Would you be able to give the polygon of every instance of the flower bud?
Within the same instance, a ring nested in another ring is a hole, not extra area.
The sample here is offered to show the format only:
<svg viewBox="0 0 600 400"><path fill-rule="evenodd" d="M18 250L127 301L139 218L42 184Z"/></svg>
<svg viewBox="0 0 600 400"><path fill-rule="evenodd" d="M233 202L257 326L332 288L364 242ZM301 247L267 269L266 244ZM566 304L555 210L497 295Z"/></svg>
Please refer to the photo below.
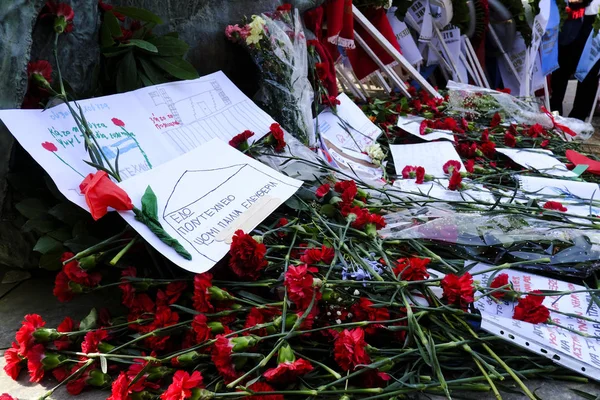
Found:
<svg viewBox="0 0 600 400"><path fill-rule="evenodd" d="M60 34L64 32L66 28L68 23L65 17L63 16L56 16L54 22L54 31L59 34Z"/></svg>
<svg viewBox="0 0 600 400"><path fill-rule="evenodd" d="M369 197L369 193L365 191L365 190L361 188L357 188L357 197L363 198L367 198Z"/></svg>
<svg viewBox="0 0 600 400"><path fill-rule="evenodd" d="M96 267L97 261L100 255L98 253L97 255L93 255L81 258L79 262L80 267L85 270L90 270Z"/></svg>
<svg viewBox="0 0 600 400"><path fill-rule="evenodd" d="M109 383L110 381L110 376L101 372L101 371L95 369L90 372L89 371L89 376L86 382L88 385L96 387L103 387Z"/></svg>
<svg viewBox="0 0 600 400"><path fill-rule="evenodd" d="M165 377L165 376L172 375L173 373L173 369L163 366L154 366L156 367L151 367L148 371L147 381L157 381Z"/></svg>
<svg viewBox="0 0 600 400"><path fill-rule="evenodd" d="M365 225L365 234L366 232L368 236L373 238L377 237L377 230L376 225L372 223L369 223Z"/></svg>
<svg viewBox="0 0 600 400"><path fill-rule="evenodd" d="M221 322L213 321L212 322L208 322L207 324L211 331L211 333L216 334L223 333L225 330L223 325Z"/></svg>
<svg viewBox="0 0 600 400"><path fill-rule="evenodd" d="M192 388L192 395L189 400L209 400L214 398L214 393L205 389L194 388L193 390Z"/></svg>
<svg viewBox="0 0 600 400"><path fill-rule="evenodd" d="M98 348L99 352L104 353L108 353L114 349L116 347L106 342L100 342L98 346Z"/></svg>
<svg viewBox="0 0 600 400"><path fill-rule="evenodd" d="M296 358L292 349L287 342L286 344L281 347L278 354L278 362L279 364L287 362L293 362L297 359Z"/></svg>
<svg viewBox="0 0 600 400"><path fill-rule="evenodd" d="M47 351L41 361L45 370L48 371L52 370L56 368L61 364L63 357L55 353L49 353Z"/></svg>
<svg viewBox="0 0 600 400"><path fill-rule="evenodd" d="M261 235L253 235L252 238L258 243L263 243L264 239L265 238Z"/></svg>
<svg viewBox="0 0 600 400"><path fill-rule="evenodd" d="M291 329L294 325L298 319L298 315L294 313L290 314L289 313L286 317L286 321L285 323L286 329Z"/></svg>
<svg viewBox="0 0 600 400"><path fill-rule="evenodd" d="M230 339L232 346L232 352L239 352L247 350L247 349L255 346L259 341L260 337L253 335L247 335L249 336L238 337Z"/></svg>
<svg viewBox="0 0 600 400"><path fill-rule="evenodd" d="M44 343L55 340L61 337L62 335L54 329L40 328L39 328L34 331L32 335L37 343Z"/></svg>
<svg viewBox="0 0 600 400"><path fill-rule="evenodd" d="M74 294L80 294L84 292L83 287L83 286L73 281L70 281L68 285L69 285L69 287Z"/></svg>
<svg viewBox="0 0 600 400"><path fill-rule="evenodd" d="M199 353L196 351L190 351L188 352L183 354L177 357L176 360L177 365L185 366L190 365L196 364L196 361L199 357Z"/></svg>
<svg viewBox="0 0 600 400"><path fill-rule="evenodd" d="M208 290L211 300L221 301L228 300L233 300L233 297L227 292L215 286L211 286Z"/></svg>
<svg viewBox="0 0 600 400"><path fill-rule="evenodd" d="M51 88L50 84L42 74L38 73L33 73L31 76L36 85L42 88L47 89Z"/></svg>

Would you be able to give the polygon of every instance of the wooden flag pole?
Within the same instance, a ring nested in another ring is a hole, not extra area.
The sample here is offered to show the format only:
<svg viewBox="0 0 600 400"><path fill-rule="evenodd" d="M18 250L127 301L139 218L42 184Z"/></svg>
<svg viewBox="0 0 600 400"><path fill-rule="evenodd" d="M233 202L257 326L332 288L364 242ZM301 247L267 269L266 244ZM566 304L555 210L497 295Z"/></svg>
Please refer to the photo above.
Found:
<svg viewBox="0 0 600 400"><path fill-rule="evenodd" d="M431 95L437 98L443 98L427 81L400 53L374 26L354 4L353 7L353 15L358 22L392 57L396 61L409 73L409 75L417 81L421 87Z"/></svg>

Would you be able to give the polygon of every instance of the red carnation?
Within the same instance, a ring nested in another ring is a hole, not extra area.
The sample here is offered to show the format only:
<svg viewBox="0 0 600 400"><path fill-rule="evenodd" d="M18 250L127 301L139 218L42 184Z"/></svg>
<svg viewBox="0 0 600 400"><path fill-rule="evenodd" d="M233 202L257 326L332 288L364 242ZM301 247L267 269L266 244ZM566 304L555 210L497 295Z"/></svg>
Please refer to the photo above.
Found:
<svg viewBox="0 0 600 400"><path fill-rule="evenodd" d="M314 295L315 297L315 304L321 297L321 293L313 288L314 279L311 273L313 271L305 264L297 266L289 266L288 270L285 275L285 279L284 284L287 289L289 299L296 304L297 308L303 310L307 309Z"/></svg>
<svg viewBox="0 0 600 400"><path fill-rule="evenodd" d="M500 125L501 121L501 117L499 113L497 111L492 118L490 125L491 128L495 128L496 126Z"/></svg>
<svg viewBox="0 0 600 400"><path fill-rule="evenodd" d="M245 233L241 230L237 230L232 238L232 242L230 248L230 255L229 266L238 277L253 280L257 280L260 275L260 271L265 268L268 264L265 258L266 250L266 245L259 243L250 235Z"/></svg>
<svg viewBox="0 0 600 400"><path fill-rule="evenodd" d="M157 307L154 318L152 323L144 327L146 332L150 332L154 330L165 328L176 324L179 320L179 315L167 306ZM165 336L151 336L145 339L145 344L150 348L157 350L163 350L171 337L167 335Z"/></svg>
<svg viewBox="0 0 600 400"><path fill-rule="evenodd" d="M132 397L128 396L133 393L133 388L129 386L131 385L126 373L123 370L119 375L116 380L113 381L111 391L111 396L106 400L128 400Z"/></svg>
<svg viewBox="0 0 600 400"><path fill-rule="evenodd" d="M462 185L462 177L460 173L455 169L453 169L452 174L449 181L448 189L451 190L455 191L460 189Z"/></svg>
<svg viewBox="0 0 600 400"><path fill-rule="evenodd" d="M505 287L503 289L495 292L491 294L494 298L501 299L503 298L505 294L504 290L508 290L506 286L510 283L509 282L508 274L504 273L502 273L495 277L493 281L491 282L490 286L492 289L496 289L501 287Z"/></svg>
<svg viewBox="0 0 600 400"><path fill-rule="evenodd" d="M291 11L292 7L292 4L285 3L277 7L277 11L284 12Z"/></svg>
<svg viewBox="0 0 600 400"><path fill-rule="evenodd" d="M203 387L203 377L199 371L195 371L190 375L187 371L177 370L174 375L172 383L160 397L163 400L183 400L192 397L192 389Z"/></svg>
<svg viewBox="0 0 600 400"><path fill-rule="evenodd" d="M102 278L101 274L96 272L89 273L81 267L80 263L76 260L72 260L63 266L63 271L67 276L70 280L78 284L88 287L93 287L97 286L100 282ZM67 252L62 255L61 260L63 262L74 257L74 253Z"/></svg>
<svg viewBox="0 0 600 400"><path fill-rule="evenodd" d="M297 379L297 377L302 376L312 371L314 368L309 361L302 359L298 359L292 362L288 361L280 363L277 367L265 371L263 375L268 382L278 382L285 383L293 381Z"/></svg>
<svg viewBox="0 0 600 400"><path fill-rule="evenodd" d="M79 322L74 321L71 317L67 316L57 327L57 332L64 333L74 332L78 330L79 326ZM64 336L54 341L54 346L59 350L67 350L71 345L71 341L68 336Z"/></svg>
<svg viewBox="0 0 600 400"><path fill-rule="evenodd" d="M68 302L72 300L75 293L70 285L71 281L63 271L62 271L57 274L55 281L55 285L53 289L53 295L61 302Z"/></svg>
<svg viewBox="0 0 600 400"><path fill-rule="evenodd" d="M46 12L40 16L43 18L52 16L54 19L54 28L55 32L60 33L68 33L73 30L73 26L74 12L70 5L63 3L56 3L52 0L46 1Z"/></svg>
<svg viewBox="0 0 600 400"><path fill-rule="evenodd" d="M507 132L506 132L504 136L504 144L509 147L515 147L516 145L516 139L511 133Z"/></svg>
<svg viewBox="0 0 600 400"><path fill-rule="evenodd" d="M45 357L45 347L41 344L37 344L28 350L26 355L27 359L27 366L30 377L30 382L39 382L43 379L44 375L44 366L42 361Z"/></svg>
<svg viewBox="0 0 600 400"><path fill-rule="evenodd" d="M467 171L467 172L472 173L474 172L475 162L473 159L469 159L468 161L467 159L467 165L466 163L465 167Z"/></svg>
<svg viewBox="0 0 600 400"><path fill-rule="evenodd" d="M481 142L484 143L489 142L489 133L488 129L485 129L482 133L481 138Z"/></svg>
<svg viewBox="0 0 600 400"><path fill-rule="evenodd" d="M393 271L399 278L405 281L421 281L426 279L430 276L427 270L427 266L430 262L430 258L422 258L413 257L409 258L402 258L396 261L396 267Z"/></svg>
<svg viewBox="0 0 600 400"><path fill-rule="evenodd" d="M424 181L425 174L425 170L423 167L419 166L418 166L416 170L416 184L422 184Z"/></svg>
<svg viewBox="0 0 600 400"><path fill-rule="evenodd" d="M300 261L309 265L314 265L320 263L329 265L334 260L335 250L322 244L321 248L316 247L314 248L308 248L300 258Z"/></svg>
<svg viewBox="0 0 600 400"><path fill-rule="evenodd" d="M374 303L366 298L360 298L360 300L351 307L351 310L354 315L354 321L385 321L390 319L390 315L388 309L384 307L373 307ZM381 324L370 324L365 328L365 332L370 335L375 334L378 328L382 326Z"/></svg>
<svg viewBox="0 0 600 400"><path fill-rule="evenodd" d="M272 321L275 316L281 313L275 308L261 308L253 307L247 315L244 327L245 329L249 328ZM248 334L252 334L260 336L266 336L268 333L266 328L261 328L250 332L245 332L244 335Z"/></svg>
<svg viewBox="0 0 600 400"><path fill-rule="evenodd" d="M471 274L467 272L460 277L453 274L446 275L441 282L441 286L443 290L443 297L449 304L461 306L462 308L466 308L466 306L474 301L474 295L473 280Z"/></svg>
<svg viewBox="0 0 600 400"><path fill-rule="evenodd" d="M24 317L21 328L17 331L16 336L16 342L20 345L19 350L19 354L26 354L28 350L32 348L35 343L34 332L38 329L44 327L46 323L39 314L29 314Z"/></svg>
<svg viewBox="0 0 600 400"><path fill-rule="evenodd" d="M327 63L317 63L315 64L315 68L318 78L322 81L327 80L329 76L328 65Z"/></svg>
<svg viewBox="0 0 600 400"><path fill-rule="evenodd" d="M525 298L521 298L515 307L513 319L519 320L535 324L547 322L550 316L550 311L542 304L544 300L544 296L529 294ZM538 289L530 293L542 293Z"/></svg>
<svg viewBox="0 0 600 400"><path fill-rule="evenodd" d="M4 394L0 394L0 400L19 400L15 398L14 398L10 395L7 393L2 393Z"/></svg>
<svg viewBox="0 0 600 400"><path fill-rule="evenodd" d="M545 131L544 127L538 123L537 123L529 127L526 133L529 137L536 138L540 136L540 135L544 135Z"/></svg>
<svg viewBox="0 0 600 400"><path fill-rule="evenodd" d="M266 383L262 382L257 382L246 387L253 392L275 392L274 388ZM255 396L253 395L244 397L243 400L284 400L284 396L280 394L274 394L272 395L261 395Z"/></svg>
<svg viewBox="0 0 600 400"><path fill-rule="evenodd" d="M543 206L544 209L559 211L564 212L568 211L568 210L562 203L555 201L547 201Z"/></svg>
<svg viewBox="0 0 600 400"><path fill-rule="evenodd" d="M214 307L211 302L211 296L209 292L209 288L212 287L212 274L207 272L195 275L194 280L194 290L193 299L194 309L199 312L210 312L214 310Z"/></svg>
<svg viewBox="0 0 600 400"><path fill-rule="evenodd" d="M5 363L4 370L13 380L17 380L21 370L23 366L24 358L19 355L19 345L13 341L11 348L7 349L4 353Z"/></svg>
<svg viewBox="0 0 600 400"><path fill-rule="evenodd" d="M369 364L371 360L366 350L367 344L364 339L364 331L361 327L350 330L346 329L339 333L334 344L334 357L339 366L345 371L349 371L354 369L360 365Z"/></svg>
<svg viewBox="0 0 600 400"><path fill-rule="evenodd" d="M193 317L192 323L192 329L195 335L196 343L199 344L203 343L209 340L211 334L211 330L207 323L207 317L203 314L198 314Z"/></svg>
<svg viewBox="0 0 600 400"><path fill-rule="evenodd" d="M549 144L550 143L549 140L545 139L547 140L543 140L540 144L540 145L542 148L546 148Z"/></svg>
<svg viewBox="0 0 600 400"><path fill-rule="evenodd" d="M100 345L101 341L105 340L108 336L108 332L103 329L92 331L86 333L84 340L81 345L82 352L86 353L86 354L98 352L98 346Z"/></svg>
<svg viewBox="0 0 600 400"><path fill-rule="evenodd" d="M276 152L280 152L284 151L286 144L284 138L284 133L279 124L273 123L270 127L270 135L267 139L266 143L272 146Z"/></svg>
<svg viewBox="0 0 600 400"><path fill-rule="evenodd" d="M327 183L326 183L322 185L316 190L315 194L317 198L321 198L328 194L331 188L329 184Z"/></svg>
<svg viewBox="0 0 600 400"><path fill-rule="evenodd" d="M443 165L443 169L444 173L448 174L452 174L454 170L459 171L460 171L461 167L461 165L460 161L454 160L449 160Z"/></svg>
<svg viewBox="0 0 600 400"><path fill-rule="evenodd" d="M416 167L406 165L401 172L402 174L403 179L406 179L414 177L416 174Z"/></svg>
<svg viewBox="0 0 600 400"><path fill-rule="evenodd" d="M111 180L106 172L99 171L93 174L89 174L80 185L80 190L85 196L86 202L94 219L97 220L106 215L109 207L119 211L133 210L133 205L127 193Z"/></svg>
<svg viewBox="0 0 600 400"><path fill-rule="evenodd" d="M248 146L248 139L253 136L254 136L254 132L250 131L251 130L247 130L235 136L229 141L229 145L241 151L247 150Z"/></svg>
<svg viewBox="0 0 600 400"><path fill-rule="evenodd" d="M52 81L52 65L48 61L44 60L40 60L33 62L29 62L27 66L27 70L28 78L33 80L41 86L48 86Z"/></svg>
<svg viewBox="0 0 600 400"><path fill-rule="evenodd" d="M216 339L217 339L213 346L211 358L220 375L224 378L225 382L230 383L239 377L239 373L235 369L234 363L231 355L233 347L229 339L222 335L217 335Z"/></svg>
<svg viewBox="0 0 600 400"><path fill-rule="evenodd" d="M483 143L480 147L481 150L486 157L490 158L494 157L494 156L496 152L496 146L494 142L486 142L488 143Z"/></svg>
<svg viewBox="0 0 600 400"><path fill-rule="evenodd" d="M356 182L352 180L346 181L340 181L336 183L334 188L336 192L340 193L343 203L348 205L352 203L358 193L358 189L356 185Z"/></svg>

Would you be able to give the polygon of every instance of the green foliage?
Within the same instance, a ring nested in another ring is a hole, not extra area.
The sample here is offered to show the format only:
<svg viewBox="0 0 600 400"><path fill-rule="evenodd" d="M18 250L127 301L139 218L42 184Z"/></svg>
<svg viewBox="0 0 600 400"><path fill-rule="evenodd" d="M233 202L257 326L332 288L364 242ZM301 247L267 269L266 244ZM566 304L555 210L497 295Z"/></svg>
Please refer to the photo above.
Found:
<svg viewBox="0 0 600 400"><path fill-rule="evenodd" d="M516 30L520 32L527 46L527 47L531 47L532 33L531 27L528 22L525 14L525 10L523 4L520 0L501 0L502 4L507 8L513 17L516 26Z"/></svg>
<svg viewBox="0 0 600 400"><path fill-rule="evenodd" d="M139 88L181 79L194 79L198 77L198 73L192 65L183 58L187 51L189 46L176 35L171 33L160 36L153 34L152 29L157 25L162 24L161 18L147 10L134 7L117 7L103 13L100 37L101 51L103 56L99 80L103 94L126 92Z"/></svg>
<svg viewBox="0 0 600 400"><path fill-rule="evenodd" d="M468 10L467 0L452 0L453 13L453 17L451 21L451 24L459 28L463 32L467 31L469 25L470 19L469 8Z"/></svg>

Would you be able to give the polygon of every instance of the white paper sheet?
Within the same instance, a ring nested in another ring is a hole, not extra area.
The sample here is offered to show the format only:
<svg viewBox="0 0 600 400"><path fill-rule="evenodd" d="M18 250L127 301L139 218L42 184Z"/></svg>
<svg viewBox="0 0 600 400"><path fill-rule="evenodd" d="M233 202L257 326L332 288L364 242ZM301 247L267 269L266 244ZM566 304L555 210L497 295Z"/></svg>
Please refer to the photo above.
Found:
<svg viewBox="0 0 600 400"><path fill-rule="evenodd" d="M447 179L440 179L436 182L425 182L422 184L416 184L414 179L403 179L394 181L393 186L403 192L413 193L419 196L408 195L405 193L400 193L399 196L403 197L405 196L415 198L419 197L439 199L443 201L454 202L483 202L492 204L495 203L495 196L490 192L481 185L472 184L465 180L463 182L472 188L466 190L456 191L452 191L447 189L449 182Z"/></svg>
<svg viewBox="0 0 600 400"><path fill-rule="evenodd" d="M340 103L336 108L337 116L330 110L326 110L319 114L317 119L320 135L342 151L347 149L360 152L365 151L366 147L374 143L382 132L362 111L346 94L343 93L338 96Z"/></svg>
<svg viewBox="0 0 600 400"><path fill-rule="evenodd" d="M269 126L275 121L247 98L221 71L195 80L177 82L149 87L122 94L78 101L97 139L109 162L113 165L118 151L120 175L124 180L150 170L216 137L226 141L248 128L256 133L249 141L257 140L269 132ZM87 173L96 171L82 160L90 160L84 148L83 138L66 105L62 104L47 110L0 110L0 118L19 142L49 174L61 192L70 200L87 210L85 201L79 190L79 185ZM125 123L127 134L112 122L112 118L117 118ZM56 145L56 151L46 150Z"/></svg>
<svg viewBox="0 0 600 400"><path fill-rule="evenodd" d="M475 307L482 312L482 329L486 330L529 350L552 359L557 363L594 379L600 377L600 339L586 338L553 325L541 324L534 325L529 323L512 319L516 303L505 301L495 302L487 296L475 302ZM590 296L582 292L561 297L557 296L547 296L543 304L551 310L551 320L558 324L593 336L600 336L600 322L598 305L593 304L586 313L590 300ZM505 270L516 291L529 292L535 290L570 291L585 290L585 287L529 273L512 270ZM474 277L486 287L492 273L484 273ZM592 322L560 314L552 310L588 317L597 322ZM482 271L491 267L480 262L470 272Z"/></svg>
<svg viewBox="0 0 600 400"><path fill-rule="evenodd" d="M186 260L162 242L143 224L136 221L133 212L120 212L123 218L149 243L165 256L180 267L196 273L207 271L229 251L231 237L237 228L248 232L253 229L265 218L297 191L303 182L285 176L234 149L218 139L213 140L186 154L143 174L138 175L119 184L130 196L134 205L141 209L141 199L146 189L150 184L158 199L159 219L164 229L181 243L192 255L192 261Z"/></svg>
<svg viewBox="0 0 600 400"><path fill-rule="evenodd" d="M521 189L530 192L536 193L529 193L533 196L539 195L552 196L565 196L566 200L600 200L600 186L595 183L575 181L522 175L518 177Z"/></svg>
<svg viewBox="0 0 600 400"><path fill-rule="evenodd" d="M450 160L455 160L460 162L461 166L461 171L465 171L465 167L461 160L452 143L443 141L439 142L431 142L419 144L395 145L391 145L390 148L393 158L397 175L401 175L402 171L405 166L421 166L425 168L425 173L438 178L443 178L448 176L443 172L443 165Z"/></svg>
<svg viewBox="0 0 600 400"><path fill-rule="evenodd" d="M404 131L410 134L418 137L426 141L440 140L441 139L445 140L454 141L454 135L452 131L448 130L433 130L430 132L423 135L420 134L420 125L424 118L422 117L414 116L399 116L397 126Z"/></svg>
<svg viewBox="0 0 600 400"><path fill-rule="evenodd" d="M565 177L576 177L578 175L567 169L566 165L562 163L554 157L552 151L540 149L536 150L528 149L518 149L498 148L497 152L505 155L512 159L516 163L524 167L533 169L546 174Z"/></svg>

